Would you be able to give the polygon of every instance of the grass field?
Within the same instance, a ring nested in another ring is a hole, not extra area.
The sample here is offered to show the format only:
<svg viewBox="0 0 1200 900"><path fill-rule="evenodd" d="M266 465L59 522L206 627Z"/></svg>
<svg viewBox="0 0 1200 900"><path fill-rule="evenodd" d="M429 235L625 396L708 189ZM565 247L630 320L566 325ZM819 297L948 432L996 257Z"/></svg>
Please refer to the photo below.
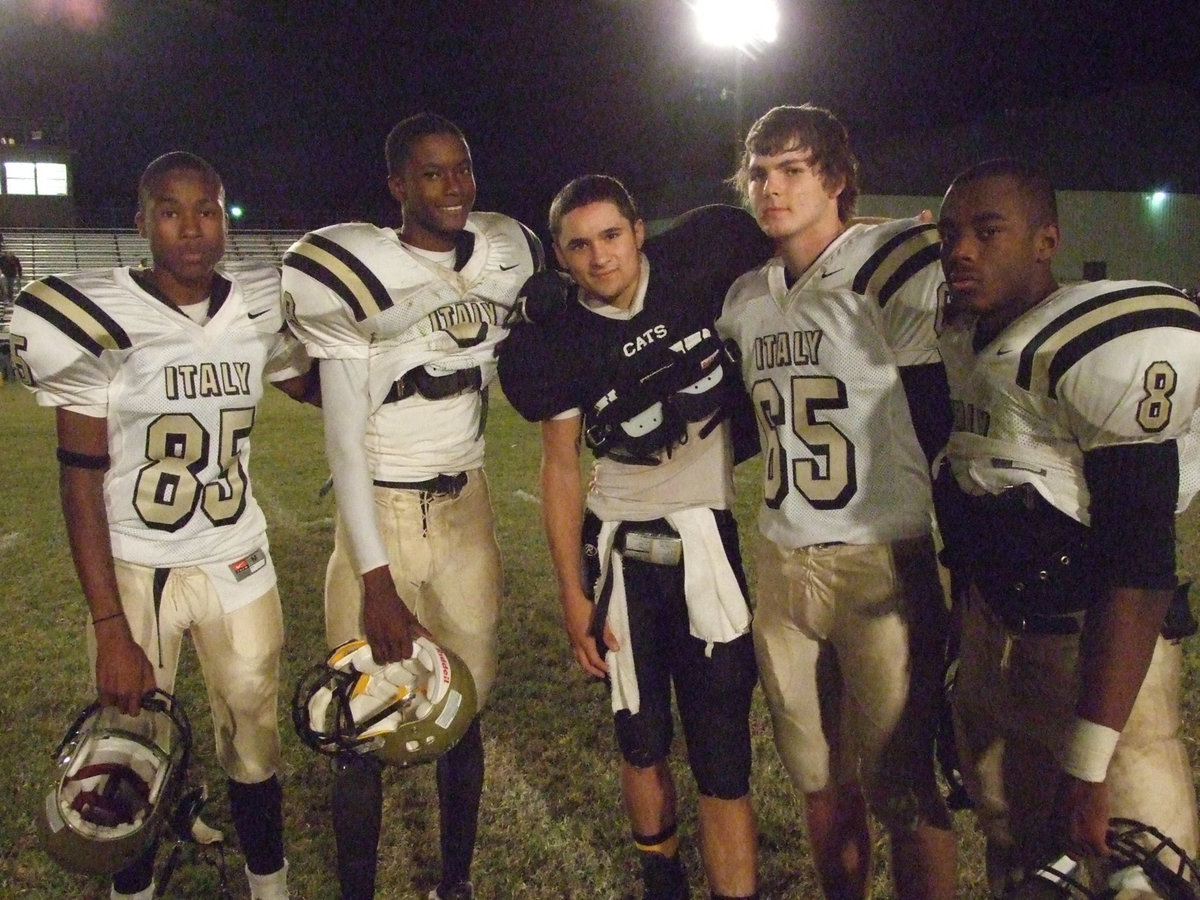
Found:
<svg viewBox="0 0 1200 900"><path fill-rule="evenodd" d="M488 768L474 877L481 900L637 898L636 864L619 804L617 764L605 689L586 679L570 657L560 626L555 587L541 533L537 502L538 434L498 398L489 423L489 473L507 574L500 640L500 678L484 720ZM4 425L0 515L0 644L9 656L0 701L0 772L6 800L0 807L0 898L107 898L106 884L62 873L39 849L30 820L49 783L51 752L75 712L90 699L82 629L85 608L74 573L58 506L52 415L15 384L0 385L0 420ZM325 477L319 413L273 394L264 404L254 435L253 470L256 495L266 512L288 629L282 688L286 837L294 897L315 900L337 897L328 805L328 763L298 743L287 718L292 688L300 672L323 654L321 584L332 537L332 496L317 496ZM760 821L762 897L778 900L818 897L804 843L797 804L775 755L761 693L756 693L753 720L755 764L753 794ZM431 766L387 775L384 835L380 855L380 900L423 897L437 877L436 807ZM192 779L206 781L215 798L204 818L231 836L222 774L213 763L210 720L194 656L185 652L179 693L194 722L198 751ZM694 843L694 793L681 756L676 765L686 857L698 898L707 896ZM959 814L962 898L982 897L980 845L966 814ZM184 860L168 895L193 898L217 896L216 870ZM737 472L744 540L754 541L752 511L757 488L754 462ZM1191 759L1200 762L1200 689L1192 688L1186 696L1185 718ZM1182 562L1200 572L1195 510L1180 527ZM240 853L228 855L233 896L247 897ZM879 853L875 897L890 897L884 856ZM1186 683L1194 686L1198 659L1192 646Z"/></svg>

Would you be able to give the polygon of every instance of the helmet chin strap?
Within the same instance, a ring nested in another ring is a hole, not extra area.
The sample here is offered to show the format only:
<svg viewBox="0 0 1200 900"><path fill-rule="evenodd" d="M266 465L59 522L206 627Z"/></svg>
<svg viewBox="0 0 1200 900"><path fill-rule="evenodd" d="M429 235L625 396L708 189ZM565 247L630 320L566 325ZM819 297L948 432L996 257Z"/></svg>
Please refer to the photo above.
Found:
<svg viewBox="0 0 1200 900"><path fill-rule="evenodd" d="M167 821L175 840L158 880L158 895L163 896L181 860L185 847L191 847L194 862L210 862L217 871L219 884L218 895L219 900L231 900L232 894L228 880L228 870L225 856L223 834L200 820L200 814L208 799L206 787L202 785L190 789L181 796Z"/></svg>

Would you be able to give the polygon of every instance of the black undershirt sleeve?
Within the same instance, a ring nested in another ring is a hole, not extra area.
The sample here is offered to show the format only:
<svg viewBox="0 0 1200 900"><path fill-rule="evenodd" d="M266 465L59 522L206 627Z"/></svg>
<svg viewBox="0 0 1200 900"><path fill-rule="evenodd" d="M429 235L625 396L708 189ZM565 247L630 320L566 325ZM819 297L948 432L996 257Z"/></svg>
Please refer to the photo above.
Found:
<svg viewBox="0 0 1200 900"><path fill-rule="evenodd" d="M1104 586L1150 589L1173 589L1176 583L1175 560L1175 516L1179 487L1179 461L1176 441L1119 445L1095 449L1084 454L1084 475L1091 497L1090 509L1091 533L1100 582Z"/></svg>
<svg viewBox="0 0 1200 900"><path fill-rule="evenodd" d="M952 418L948 384L944 365L940 362L930 364L903 366L899 369L916 435L928 463L932 464L934 458L947 442L952 427Z"/></svg>

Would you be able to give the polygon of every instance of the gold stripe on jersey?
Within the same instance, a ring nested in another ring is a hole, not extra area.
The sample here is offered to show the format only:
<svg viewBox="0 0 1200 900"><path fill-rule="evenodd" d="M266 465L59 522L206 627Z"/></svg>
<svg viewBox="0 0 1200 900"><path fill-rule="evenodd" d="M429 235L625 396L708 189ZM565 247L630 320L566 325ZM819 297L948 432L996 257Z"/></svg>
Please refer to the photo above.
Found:
<svg viewBox="0 0 1200 900"><path fill-rule="evenodd" d="M1072 366L1089 353L1115 338L1144 330L1163 327L1200 331L1200 313L1195 304L1183 293L1161 285L1141 285L1104 293L1078 304L1056 317L1029 340L1021 350L1016 379L1018 387L1056 399L1058 382Z"/></svg>
<svg viewBox="0 0 1200 900"><path fill-rule="evenodd" d="M75 343L97 358L106 350L128 349L133 344L124 329L96 303L66 281L56 276L51 276L42 280L33 282L24 288L16 303L56 328Z"/></svg>
<svg viewBox="0 0 1200 900"><path fill-rule="evenodd" d="M283 265L305 273L335 292L350 309L356 322L360 322L378 315L393 304L386 287L360 259L341 245L318 234L309 234L294 245L283 257Z"/></svg>
<svg viewBox="0 0 1200 900"><path fill-rule="evenodd" d="M880 307L885 306L892 296L910 279L927 266L939 263L940 243L935 225L923 224L906 229L885 242L862 266L855 276L852 286L853 292L877 298Z"/></svg>

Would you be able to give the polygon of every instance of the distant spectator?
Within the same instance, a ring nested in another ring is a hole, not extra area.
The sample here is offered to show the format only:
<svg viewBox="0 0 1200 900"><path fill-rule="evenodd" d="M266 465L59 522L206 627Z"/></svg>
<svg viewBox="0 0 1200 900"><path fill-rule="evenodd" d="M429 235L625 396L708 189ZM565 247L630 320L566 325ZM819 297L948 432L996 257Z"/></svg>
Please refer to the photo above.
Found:
<svg viewBox="0 0 1200 900"><path fill-rule="evenodd" d="M22 265L18 257L13 253L4 248L4 242L3 235L0 235L0 272L3 276L4 298L5 303L11 303L15 297L19 281L22 275Z"/></svg>

